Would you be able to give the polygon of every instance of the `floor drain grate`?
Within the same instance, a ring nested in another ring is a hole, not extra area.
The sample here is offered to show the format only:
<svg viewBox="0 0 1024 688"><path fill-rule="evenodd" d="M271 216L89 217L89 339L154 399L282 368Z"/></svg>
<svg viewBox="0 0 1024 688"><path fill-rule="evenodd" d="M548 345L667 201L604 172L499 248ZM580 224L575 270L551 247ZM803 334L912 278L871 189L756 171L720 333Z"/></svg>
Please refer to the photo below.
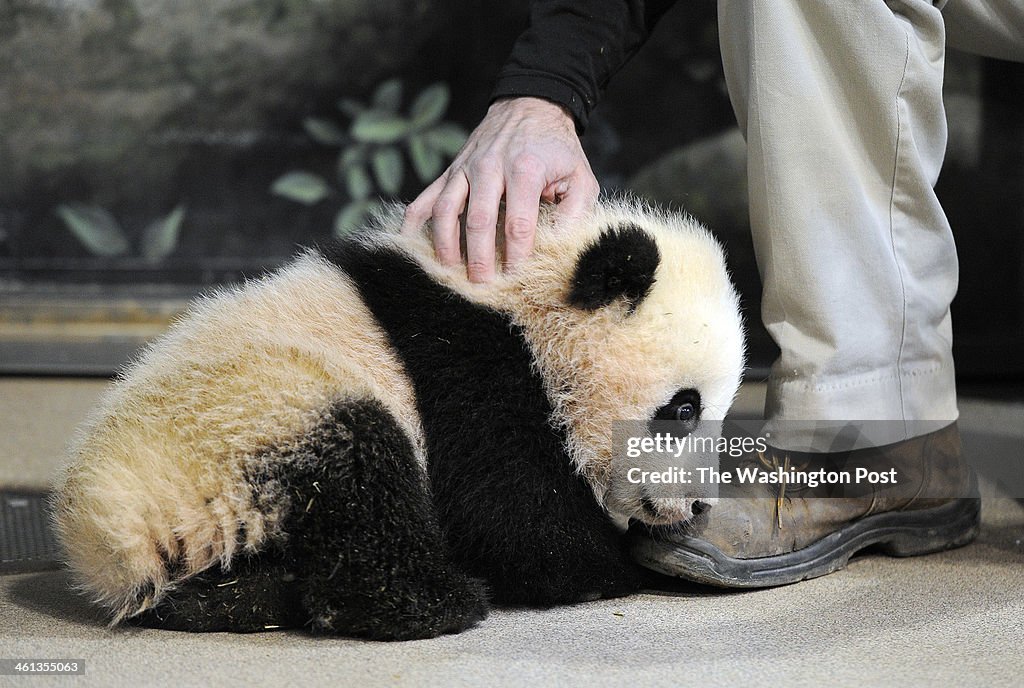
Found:
<svg viewBox="0 0 1024 688"><path fill-rule="evenodd" d="M60 550L49 522L47 510L47 494L42 492L12 491L0 491L0 574L46 570L60 567Z"/></svg>

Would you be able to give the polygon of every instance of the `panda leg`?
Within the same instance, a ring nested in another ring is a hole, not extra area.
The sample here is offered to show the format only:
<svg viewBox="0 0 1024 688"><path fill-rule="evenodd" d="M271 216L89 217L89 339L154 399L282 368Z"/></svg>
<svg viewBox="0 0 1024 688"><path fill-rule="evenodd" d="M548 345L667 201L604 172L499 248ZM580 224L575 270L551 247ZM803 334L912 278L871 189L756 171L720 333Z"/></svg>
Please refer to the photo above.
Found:
<svg viewBox="0 0 1024 688"><path fill-rule="evenodd" d="M297 563L301 590L301 605L314 632L354 635L378 639L405 639L431 637L469 628L487 615L485 586L456 567L450 558L422 468L418 465L411 442L383 406L376 401L342 402L309 442L310 456L288 462L280 479L290 493L292 508L283 528L289 535L288 550Z"/></svg>
<svg viewBox="0 0 1024 688"><path fill-rule="evenodd" d="M304 622L300 609L298 583L294 565L283 551L276 550L236 556L228 572L214 566L175 585L156 606L128 619L134 625L171 630L202 632L222 631L251 632L299 626Z"/></svg>
<svg viewBox="0 0 1024 688"><path fill-rule="evenodd" d="M153 608L130 619L132 624L176 630L249 632L279 627L311 626L313 631L382 639L414 639L461 631L483 619L489 610L483 582L466 575L452 563L423 474L408 438L380 403L371 401L338 403L330 415L299 447L291 447L286 454L268 457L268 473L252 478L257 496L270 494L273 499L287 498L290 504L282 529L287 535L284 541L256 554L236 556L229 571L213 568L180 582Z"/></svg>

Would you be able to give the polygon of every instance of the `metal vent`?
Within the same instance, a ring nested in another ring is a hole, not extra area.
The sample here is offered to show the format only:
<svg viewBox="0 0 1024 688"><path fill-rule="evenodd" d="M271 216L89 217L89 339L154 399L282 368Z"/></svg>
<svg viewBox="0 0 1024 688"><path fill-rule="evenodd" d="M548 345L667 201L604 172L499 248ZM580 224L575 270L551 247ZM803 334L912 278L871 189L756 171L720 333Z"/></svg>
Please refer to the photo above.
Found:
<svg viewBox="0 0 1024 688"><path fill-rule="evenodd" d="M47 517L47 493L20 491L0 491L0 574L46 570L60 567L61 553Z"/></svg>

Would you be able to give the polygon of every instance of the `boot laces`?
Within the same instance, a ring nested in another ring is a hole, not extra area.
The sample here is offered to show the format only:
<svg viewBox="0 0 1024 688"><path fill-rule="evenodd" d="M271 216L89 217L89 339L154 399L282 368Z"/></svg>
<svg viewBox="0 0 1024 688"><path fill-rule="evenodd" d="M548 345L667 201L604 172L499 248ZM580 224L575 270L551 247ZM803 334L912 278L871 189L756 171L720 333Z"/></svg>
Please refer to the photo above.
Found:
<svg viewBox="0 0 1024 688"><path fill-rule="evenodd" d="M781 463L777 453L773 451L757 451L756 455L759 463L772 471L777 472L781 470L785 475L794 470L801 470L807 467L807 462L800 464L792 464L788 454L784 454ZM788 481L783 480L778 483L778 488L775 503L776 524L779 530L783 529L782 509L785 503Z"/></svg>

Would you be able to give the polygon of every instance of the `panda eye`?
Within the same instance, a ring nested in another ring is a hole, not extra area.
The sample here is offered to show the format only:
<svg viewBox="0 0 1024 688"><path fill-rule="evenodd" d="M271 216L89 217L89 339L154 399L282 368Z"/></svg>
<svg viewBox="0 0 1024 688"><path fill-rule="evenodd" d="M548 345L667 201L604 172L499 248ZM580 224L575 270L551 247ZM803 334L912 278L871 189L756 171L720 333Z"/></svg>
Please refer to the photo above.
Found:
<svg viewBox="0 0 1024 688"><path fill-rule="evenodd" d="M668 404L658 409L653 419L655 421L670 421L678 423L684 426L682 429L687 432L691 431L700 417L700 393L694 389L684 389L675 394Z"/></svg>
<svg viewBox="0 0 1024 688"><path fill-rule="evenodd" d="M674 414L675 420L682 422L687 422L693 419L696 415L697 411L695 405L691 402L687 402L676 406Z"/></svg>

